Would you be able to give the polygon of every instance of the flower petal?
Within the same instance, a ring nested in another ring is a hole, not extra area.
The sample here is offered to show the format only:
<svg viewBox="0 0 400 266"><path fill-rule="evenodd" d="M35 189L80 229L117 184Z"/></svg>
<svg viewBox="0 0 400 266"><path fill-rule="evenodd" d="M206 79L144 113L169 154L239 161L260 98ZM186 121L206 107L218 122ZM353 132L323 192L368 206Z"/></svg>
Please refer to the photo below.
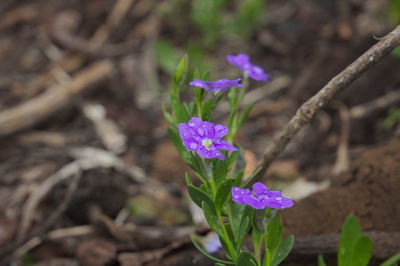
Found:
<svg viewBox="0 0 400 266"><path fill-rule="evenodd" d="M255 183L254 183L252 187L254 192L255 192L256 195L262 194L266 193L265 194L269 191L267 187L262 183L261 182L257 182Z"/></svg>
<svg viewBox="0 0 400 266"><path fill-rule="evenodd" d="M239 54L237 55L227 55L227 59L229 63L238 67L241 68L246 64L250 62L250 59L248 55L244 54Z"/></svg>
<svg viewBox="0 0 400 266"><path fill-rule="evenodd" d="M238 149L234 146L230 144L226 141L222 140L217 140L219 141L215 141L214 144L215 148L220 149L231 151L237 151Z"/></svg>
<svg viewBox="0 0 400 266"><path fill-rule="evenodd" d="M205 90L210 91L212 90L206 82L202 80L198 79L194 79L188 84L191 86L193 86L205 89Z"/></svg>
<svg viewBox="0 0 400 266"><path fill-rule="evenodd" d="M282 196L278 196L265 201L265 204L269 207L279 209L288 208L293 206L294 204L292 200L288 198Z"/></svg>
<svg viewBox="0 0 400 266"><path fill-rule="evenodd" d="M227 135L228 131L228 127L225 126L220 124L218 124L214 126L215 134L216 137L221 138Z"/></svg>

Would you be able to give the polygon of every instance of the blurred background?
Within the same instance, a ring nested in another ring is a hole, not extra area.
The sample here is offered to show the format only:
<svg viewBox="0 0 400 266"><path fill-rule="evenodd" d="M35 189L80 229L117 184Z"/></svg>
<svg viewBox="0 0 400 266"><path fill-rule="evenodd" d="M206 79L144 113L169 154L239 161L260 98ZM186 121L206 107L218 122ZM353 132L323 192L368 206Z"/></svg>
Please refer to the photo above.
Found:
<svg viewBox="0 0 400 266"><path fill-rule="evenodd" d="M168 89L178 61L187 53L190 63L189 78L194 71L208 72L212 80L241 77L239 71L227 63L225 55L246 53L272 77L268 84L252 82L244 103L256 104L237 139L246 151L247 172L251 172L274 135L284 127L299 106L400 22L400 0L168 0L30 0L1 0L0 8L0 265L213 265L191 246L188 236L194 231L207 237L208 231L199 212L188 200L184 179L184 172L189 171L168 139L161 109L168 100ZM345 217L350 213L356 213L365 231L400 233L400 195L400 123L400 50L398 49L374 66L345 90L307 126L303 129L266 173L263 181L297 200L295 207L282 213L286 231L300 237L337 233ZM314 265L319 251L305 255L306 246L299 246L285 265ZM399 245L400 236L375 250L376 261L393 254ZM215 118L219 123L224 121L228 105L223 103ZM183 99L192 99L192 89L187 85Z"/></svg>

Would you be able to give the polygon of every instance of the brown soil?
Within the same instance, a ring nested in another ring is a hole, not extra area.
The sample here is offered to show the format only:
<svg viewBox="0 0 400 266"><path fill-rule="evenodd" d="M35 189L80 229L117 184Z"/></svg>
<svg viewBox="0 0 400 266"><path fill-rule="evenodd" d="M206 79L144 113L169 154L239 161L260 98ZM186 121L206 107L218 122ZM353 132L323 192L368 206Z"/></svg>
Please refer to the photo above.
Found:
<svg viewBox="0 0 400 266"><path fill-rule="evenodd" d="M295 207L284 211L283 214L286 232L298 236L303 236L317 234L322 234L335 233L339 232L341 224L349 214L355 214L359 219L362 227L364 231L371 231L400 232L400 215L394 215L400 213L400 139L394 139L385 145L371 149L354 162L351 170L346 173L335 178L331 187L327 190L313 195L296 204Z"/></svg>

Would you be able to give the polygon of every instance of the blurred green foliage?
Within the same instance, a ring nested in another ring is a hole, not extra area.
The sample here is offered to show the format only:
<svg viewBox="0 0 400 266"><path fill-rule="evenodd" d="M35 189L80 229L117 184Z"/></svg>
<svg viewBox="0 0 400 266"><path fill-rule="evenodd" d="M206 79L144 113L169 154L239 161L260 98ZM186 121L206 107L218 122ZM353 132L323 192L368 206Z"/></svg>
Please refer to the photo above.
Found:
<svg viewBox="0 0 400 266"><path fill-rule="evenodd" d="M173 75L174 68L182 54L187 54L191 59L192 63L202 72L213 68L213 60L204 56L217 48L221 42L226 40L246 43L262 24L266 16L266 0L238 0L234 1L222 0L171 0L168 5L163 7L159 12L163 18L167 32L163 34L164 39L159 39L155 46L156 56L163 71Z"/></svg>
<svg viewBox="0 0 400 266"><path fill-rule="evenodd" d="M338 256L338 266L367 266L369 263L373 253L373 245L372 241L370 237L362 233L360 224L357 217L353 215L349 215L346 219L342 226L340 236L339 248L337 258ZM389 258L387 260L380 264L380 266L396 266L398 261L400 260L400 253L396 253L396 254ZM318 266L325 266L327 265L322 255L318 256Z"/></svg>
<svg viewBox="0 0 400 266"><path fill-rule="evenodd" d="M389 0L388 4L389 6L389 20L391 24L395 26L400 23L400 0Z"/></svg>
<svg viewBox="0 0 400 266"><path fill-rule="evenodd" d="M383 123L384 128L388 130L393 128L393 127L396 123L400 123L400 108L391 108L389 111L387 116Z"/></svg>
<svg viewBox="0 0 400 266"><path fill-rule="evenodd" d="M389 0L388 5L388 11L389 23L393 26L397 26L400 22L400 0ZM400 57L400 47L397 47L392 53L392 55Z"/></svg>

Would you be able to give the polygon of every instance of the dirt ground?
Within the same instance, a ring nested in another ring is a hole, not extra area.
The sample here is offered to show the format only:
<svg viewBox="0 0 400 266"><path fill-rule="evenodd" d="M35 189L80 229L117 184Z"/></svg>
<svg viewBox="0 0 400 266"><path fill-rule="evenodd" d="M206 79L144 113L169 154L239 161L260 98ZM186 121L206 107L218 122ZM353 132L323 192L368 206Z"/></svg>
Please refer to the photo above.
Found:
<svg viewBox="0 0 400 266"><path fill-rule="evenodd" d="M184 179L185 166L168 138L162 112L171 75L156 51L160 40L168 40L178 58L184 54L186 41L199 42L204 37L185 12L190 0L177 15L171 7L173 1L131 0L46 1L2 0L0 6L0 152L0 265L213 265L192 247L188 236L195 232L204 235L209 231L199 221L188 199ZM372 235L375 242L374 264L393 254L400 245L400 157L399 122L395 114L400 109L399 76L400 57L389 55L375 65L340 94L307 125L273 164L263 179L268 185L284 188L302 180L316 184L331 184L320 191L296 202L294 207L282 212L286 233L297 237L293 253L284 265L315 265L318 254L324 254L333 264L339 229L346 216L352 213L359 217L363 230ZM272 76L268 84L251 83L248 100L256 105L236 139L245 148L248 171L252 169L272 139L287 123L301 103L314 94L334 76L393 28L386 16L388 1L364 0L329 1L311 0L284 1L270 0L262 24L244 41L231 35L222 36L212 47L204 48L200 57L210 64L212 77L232 77L238 74L225 61L225 54L247 53ZM216 116L221 122L226 114L222 106ZM234 1L227 8L227 15L234 9ZM183 99L191 97L189 89Z"/></svg>

